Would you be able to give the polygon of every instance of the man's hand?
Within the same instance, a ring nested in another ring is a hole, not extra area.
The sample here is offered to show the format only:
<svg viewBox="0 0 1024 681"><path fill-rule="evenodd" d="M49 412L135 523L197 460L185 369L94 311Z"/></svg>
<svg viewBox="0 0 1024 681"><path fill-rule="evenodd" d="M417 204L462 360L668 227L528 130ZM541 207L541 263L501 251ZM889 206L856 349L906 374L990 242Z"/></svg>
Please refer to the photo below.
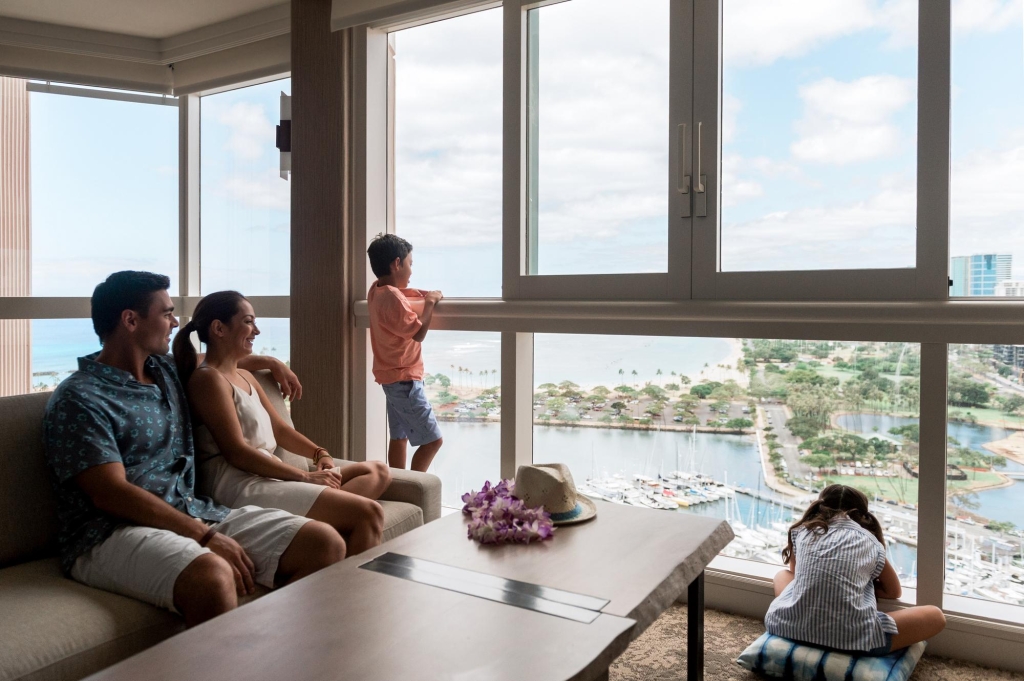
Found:
<svg viewBox="0 0 1024 681"><path fill-rule="evenodd" d="M443 295L441 291L435 290L431 291L427 291L424 297L428 302L435 305L443 299Z"/></svg>
<svg viewBox="0 0 1024 681"><path fill-rule="evenodd" d="M342 477L341 473L333 469L328 470L319 470L307 473L304 481L313 484L321 485L337 489L341 489Z"/></svg>
<svg viewBox="0 0 1024 681"><path fill-rule="evenodd" d="M211 551L227 561L232 568L235 579L237 592L241 596L254 593L255 566L240 545L233 539L221 533L215 533L206 545Z"/></svg>
<svg viewBox="0 0 1024 681"><path fill-rule="evenodd" d="M280 386L283 396L293 401L301 399L302 391L302 386L296 374L285 364L276 359L271 368L271 372L274 379Z"/></svg>

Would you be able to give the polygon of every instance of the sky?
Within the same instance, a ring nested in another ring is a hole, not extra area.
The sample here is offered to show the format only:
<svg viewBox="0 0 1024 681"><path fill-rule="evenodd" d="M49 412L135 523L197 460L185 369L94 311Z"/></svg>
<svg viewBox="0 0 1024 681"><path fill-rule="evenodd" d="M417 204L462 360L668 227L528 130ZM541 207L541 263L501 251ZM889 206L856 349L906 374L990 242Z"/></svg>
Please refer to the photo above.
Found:
<svg viewBox="0 0 1024 681"><path fill-rule="evenodd" d="M900 267L915 265L917 101L917 2L910 0L726 0L724 26L721 268L726 271ZM664 271L667 248L668 41L666 0L636 0L627 13L613 0L575 0L542 8L539 12L539 273ZM416 246L416 286L441 289L451 296L500 295L501 141L501 11L490 10L395 33L397 84L396 230ZM1024 124L1024 13L1021 0L955 0L953 7L953 133L951 256L995 251L1015 253L1014 278L1024 279Z"/></svg>
<svg viewBox="0 0 1024 681"><path fill-rule="evenodd" d="M756 0L725 1L722 127L722 269L727 270L910 266L914 264L917 109L916 0L778 0L770 6ZM668 224L668 0L635 0L627 13L613 0L574 0L540 9L538 102L539 272L546 273L665 271ZM489 10L396 32L396 228L416 246L413 286L441 289L449 297L501 296L501 11ZM33 295L86 296L111 270L136 268L168 273L177 291L177 111L171 107L35 93L31 95ZM1024 61L1024 0L953 0L952 255L1005 251L1014 254L1013 278L1024 280ZM233 288L249 295L286 295L289 281L289 183L278 176L274 133L281 91L291 92L286 79L204 97L201 110L202 292ZM266 321L267 347L287 347L288 320ZM60 337L56 322L37 341Z"/></svg>

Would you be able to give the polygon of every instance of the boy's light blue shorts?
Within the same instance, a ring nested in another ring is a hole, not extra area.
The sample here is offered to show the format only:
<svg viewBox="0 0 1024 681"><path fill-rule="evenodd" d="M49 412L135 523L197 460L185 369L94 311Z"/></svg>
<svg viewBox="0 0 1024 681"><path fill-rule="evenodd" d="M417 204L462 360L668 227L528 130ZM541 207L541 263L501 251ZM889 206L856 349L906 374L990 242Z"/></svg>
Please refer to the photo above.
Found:
<svg viewBox="0 0 1024 681"><path fill-rule="evenodd" d="M397 440L408 439L412 447L433 442L442 437L431 406L425 395L422 381L403 381L382 385L386 398L390 437Z"/></svg>

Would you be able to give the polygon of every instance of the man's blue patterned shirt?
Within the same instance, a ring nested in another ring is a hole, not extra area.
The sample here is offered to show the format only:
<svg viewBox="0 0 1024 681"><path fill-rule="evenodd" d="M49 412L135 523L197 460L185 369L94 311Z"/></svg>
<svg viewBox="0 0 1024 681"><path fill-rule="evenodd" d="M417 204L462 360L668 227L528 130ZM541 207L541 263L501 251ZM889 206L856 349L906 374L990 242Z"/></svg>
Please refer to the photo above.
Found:
<svg viewBox="0 0 1024 681"><path fill-rule="evenodd" d="M158 496L177 509L197 519L220 522L230 511L207 498L195 495L195 469L192 431L185 394L170 356L150 356L145 363L146 373L156 384L141 384L130 373L95 361L96 353L79 359L79 370L60 384L49 401L44 418L44 441L58 499L59 532L58 543L63 570L68 573L78 557L110 536L117 527L126 523L98 510L75 482L76 475L91 467L109 463L123 463L127 481Z"/></svg>

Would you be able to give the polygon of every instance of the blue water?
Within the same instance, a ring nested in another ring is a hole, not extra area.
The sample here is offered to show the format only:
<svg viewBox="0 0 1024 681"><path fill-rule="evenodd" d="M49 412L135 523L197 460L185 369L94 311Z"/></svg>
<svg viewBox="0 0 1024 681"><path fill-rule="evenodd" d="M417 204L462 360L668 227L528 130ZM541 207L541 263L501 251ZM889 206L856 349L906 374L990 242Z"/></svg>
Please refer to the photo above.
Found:
<svg viewBox="0 0 1024 681"><path fill-rule="evenodd" d="M667 432L537 426L534 430L534 460L539 463L560 462L567 464L575 479L581 482L593 476L602 477L621 474L629 479L636 473L654 476L676 470L705 473L716 479L765 491L755 443L752 436L698 433ZM441 424L446 440L430 469L442 479L442 503L447 506L462 507L461 494L480 488L485 480L495 481L499 479L500 428L497 424L445 422ZM793 512L770 502L737 494L736 503L740 521L750 526L793 521ZM906 575L912 572L917 549L893 543L890 547L890 558ZM726 502L717 501L679 511L726 519Z"/></svg>
<svg viewBox="0 0 1024 681"><path fill-rule="evenodd" d="M1019 525L1024 525L1024 498L1020 481L1016 481L1011 486L977 492L978 509L973 512L989 519L1014 522ZM1015 431L999 427L972 424L950 421L948 425L948 435L957 439L962 445L987 455L993 454L982 446L986 443L1004 439ZM887 435L890 428L898 426L919 423L915 418L868 414L849 414L838 417L838 424L843 428L869 436L876 433L873 429L877 427L877 433ZM996 467L997 471L1024 472L1024 465L1008 460L1005 466Z"/></svg>

